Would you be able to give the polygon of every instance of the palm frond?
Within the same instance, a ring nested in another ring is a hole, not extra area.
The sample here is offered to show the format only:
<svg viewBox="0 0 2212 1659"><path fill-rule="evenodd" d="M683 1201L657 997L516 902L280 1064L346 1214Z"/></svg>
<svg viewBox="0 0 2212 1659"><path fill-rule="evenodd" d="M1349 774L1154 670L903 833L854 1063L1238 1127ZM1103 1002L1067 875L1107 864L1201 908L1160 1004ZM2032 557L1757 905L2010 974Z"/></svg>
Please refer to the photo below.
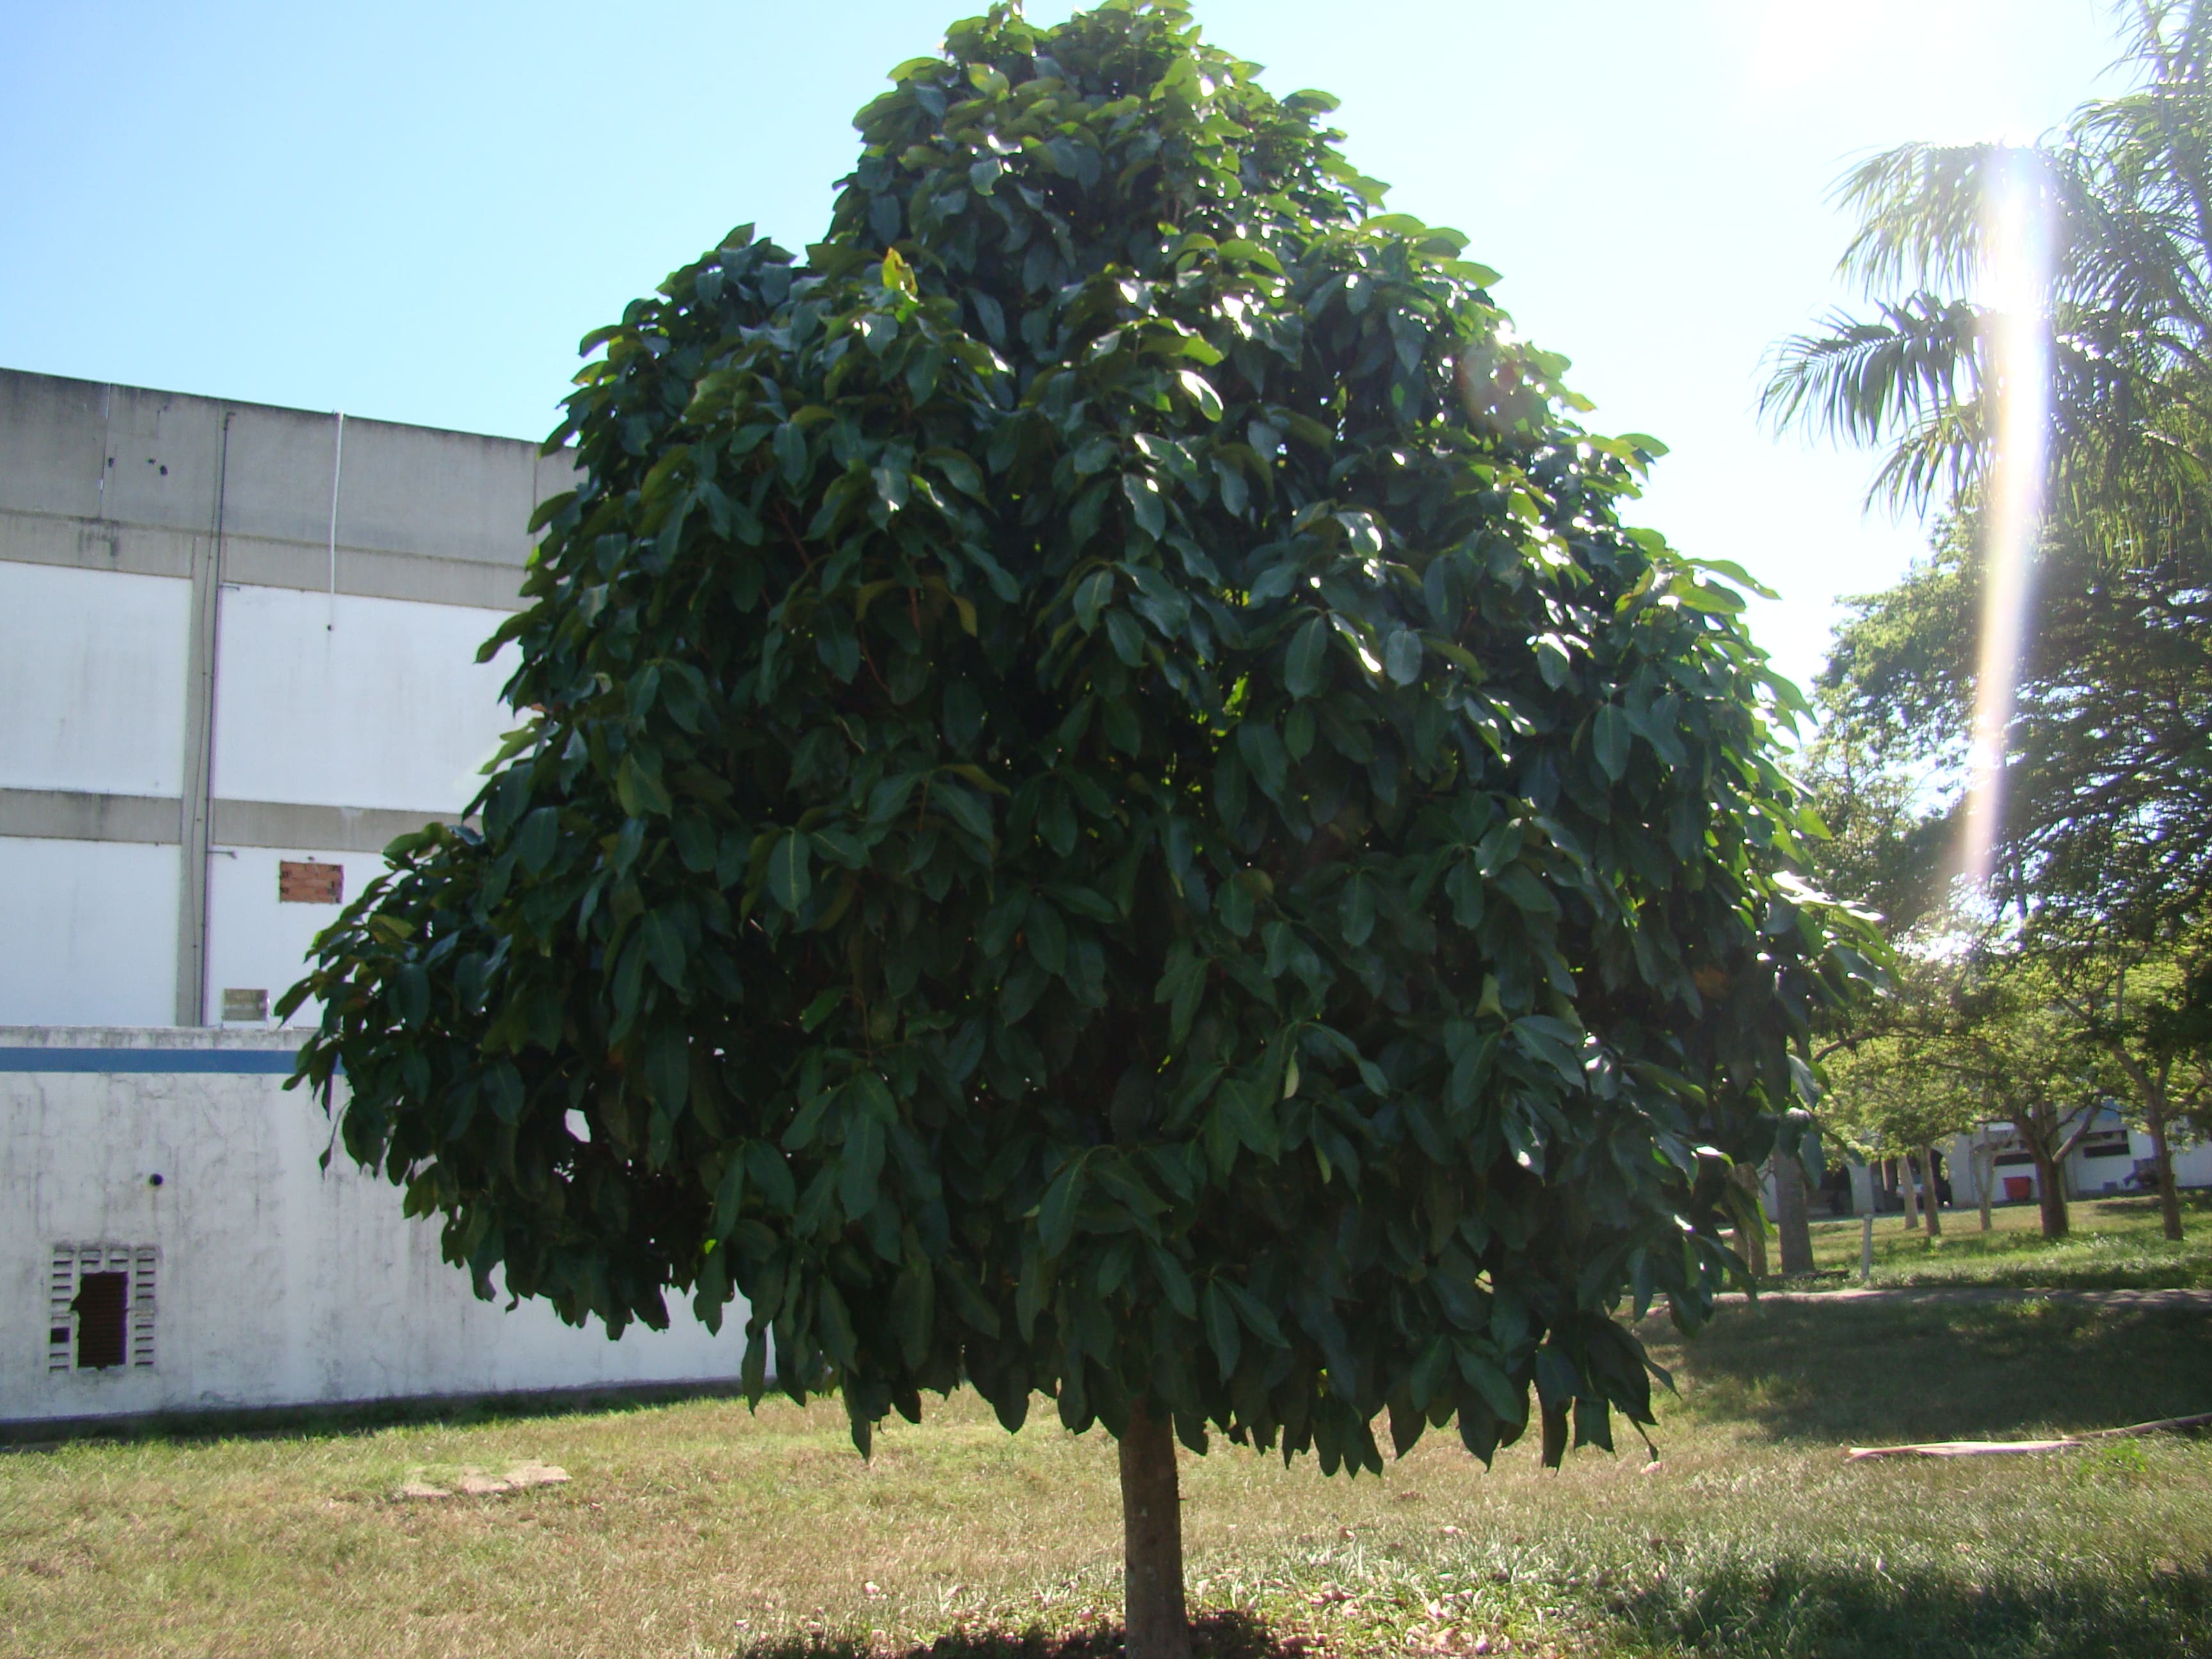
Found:
<svg viewBox="0 0 2212 1659"><path fill-rule="evenodd" d="M1874 319L1832 313L1824 322L1826 333L1796 336L1778 348L1760 402L1761 415L1778 428L1808 428L1858 447L1897 442L1872 494L1900 504L1925 505L1937 483L1948 480L1964 489L1978 472L1983 440L1979 416L1966 419L1960 411L1978 407L1982 379L1982 319L1972 306L1923 292L1896 304L1878 304ZM1952 446L1940 456L1930 446Z"/></svg>
<svg viewBox="0 0 2212 1659"><path fill-rule="evenodd" d="M2045 151L1993 143L1948 146L1909 143L1870 157L1845 174L1833 195L1838 206L1855 215L1860 226L1838 264L1838 274L1861 284L1869 295L1900 286L1964 290L1974 282L1985 254L1984 204L1997 182L2029 162L2039 179L2051 176Z"/></svg>

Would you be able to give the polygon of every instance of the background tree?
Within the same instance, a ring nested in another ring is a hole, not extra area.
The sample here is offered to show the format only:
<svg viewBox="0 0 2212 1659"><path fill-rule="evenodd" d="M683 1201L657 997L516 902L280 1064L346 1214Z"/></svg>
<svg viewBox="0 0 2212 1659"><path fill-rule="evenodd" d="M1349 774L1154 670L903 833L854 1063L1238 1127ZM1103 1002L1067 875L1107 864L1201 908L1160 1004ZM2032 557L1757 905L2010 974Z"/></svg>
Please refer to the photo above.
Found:
<svg viewBox="0 0 2212 1659"><path fill-rule="evenodd" d="M2007 1122L2035 1167L2043 1237L2054 1240L2070 1232L2070 1216L2064 1185L2064 1162L2096 1127L2103 1103L2118 1080L2107 1056L2065 1005L2045 958L2000 939L1977 941L1942 973L1940 996L1927 1001L1911 1062L1970 1085L1992 1119Z"/></svg>
<svg viewBox="0 0 2212 1659"><path fill-rule="evenodd" d="M1810 1274L1815 1268L1810 1231L1807 1177L1804 1157L1778 1146L1768 1160L1776 1193L1775 1216L1781 1271L1785 1278ZM1801 1106L1787 1115L1785 1139L1804 1140L1809 1137L1814 1146L1819 1144L1813 1117Z"/></svg>
<svg viewBox="0 0 2212 1659"><path fill-rule="evenodd" d="M2165 1237L2179 1242L2185 1231L2169 1139L2176 1125L2188 1122L2212 1095L2212 1046L2209 1045L2202 967L2169 940L2130 939L2115 927L2087 939L2062 937L2044 950L2055 995L2118 1073L2152 1145L2154 1179Z"/></svg>
<svg viewBox="0 0 2212 1659"><path fill-rule="evenodd" d="M1869 737L1830 703L1818 731L1800 752L1797 775L1829 835L1806 842L1809 874L1820 890L1850 902L1881 928L1892 952L1886 959L1892 978L1881 995L1825 1011L1817 1021L1817 1048L1828 1085L1817 1112L1820 1129L1869 1163L1905 1157L1960 1115L1945 1075L1917 1071L1900 1064L1908 1033L1924 1013L1924 926L1940 928L1949 899L1946 852L1953 833L1949 805L1931 799L1929 779L1909 773L1897 745ZM1786 1269L1795 1255L1810 1263L1809 1222L1791 1213L1802 1208L1777 1184ZM1918 1223L1914 1184L1908 1167L1902 1188L1908 1229ZM1793 1249L1790 1232L1803 1234Z"/></svg>
<svg viewBox="0 0 2212 1659"><path fill-rule="evenodd" d="M1949 850L1954 834L1951 802L1945 798L1942 763L1906 750L1887 732L1869 731L1832 698L1832 686L1821 690L1820 724L1800 752L1795 773L1828 834L1805 841L1808 875L1820 890L1863 910L1893 942L1911 939L1924 920L1942 915L1950 903ZM1838 1018L1858 1018L1873 1005L1856 1004L1836 1012Z"/></svg>
<svg viewBox="0 0 2212 1659"><path fill-rule="evenodd" d="M1823 1067L1829 1086L1820 1108L1823 1127L1870 1160L1892 1158L1923 1164L1930 1194L1934 1173L1927 1152L1953 1136L2002 1122L2034 1164L2044 1237L2064 1237L2071 1224L2063 1179L2064 1161L2095 1127L2107 1097L2124 1087L2124 1076L2087 1022L2070 1006L2047 954L2020 945L2017 937L1954 914L1897 951L1893 993L1869 1004L1827 1050ZM1977 1178L1985 1194L1994 1170L1979 1167Z"/></svg>
<svg viewBox="0 0 2212 1659"><path fill-rule="evenodd" d="M2019 919L2006 955L2042 954L2039 984L2099 1038L2153 1130L2169 1232L2181 1225L2165 1142L2166 1085L2146 1060L2148 1029L2119 1015L2130 981L2212 918L2212 3L2139 0L2118 9L2131 88L2082 105L2062 131L2033 147L1903 145L1854 169L1840 194L1860 223L1841 267L1874 298L1873 316L1840 315L1781 348L1765 401L1776 420L1887 449L1875 493L1951 514L1931 555L1892 590L1857 601L1822 679L1834 718L1823 741L1958 784L1972 718L1984 562L1976 535L1996 423L1987 414L1999 391L1990 316L1966 295L1980 272L1993 193L2026 191L2051 226L2053 268L2045 323L2051 366L2047 528L2035 565L2035 623L2028 631L2001 781L2002 818L1990 898Z"/></svg>
<svg viewBox="0 0 2212 1659"><path fill-rule="evenodd" d="M1832 316L1827 330L1784 343L1764 403L1776 421L1888 449L1875 493L1957 514L1930 560L1893 590L1865 601L1841 636L1826 676L1861 741L1904 742L1926 756L1958 758L1971 721L1983 565L1972 533L1991 456L1990 317L1966 295L1984 261L1990 192L2026 180L2051 220L2054 264L2045 321L2052 372L2048 499L2053 514L2036 575L2037 599L2007 759L2001 898L2018 902L2067 893L2077 908L2203 912L2212 897L2212 757L2202 739L2212 711L2212 3L2139 0L2118 9L2131 88L2081 106L2061 131L2032 149L1905 144L1855 168L1839 193L1860 223L1840 267L1875 298L1874 317Z"/></svg>
<svg viewBox="0 0 2212 1659"><path fill-rule="evenodd" d="M1896 1158L1903 1167L1908 1225L1917 1216L1912 1164L1924 1164L1926 1149L1979 1126L1991 1116L1975 1065L1978 1056L1957 1042L1948 1016L1936 1013L1948 990L1942 970L1905 952L1898 962L1896 994L1870 1012L1827 1058L1825 1066L1828 1087L1821 1103L1822 1127L1872 1164ZM1923 1180L1921 1187L1932 1194L1933 1181ZM1941 1230L1937 1217L1930 1236Z"/></svg>
<svg viewBox="0 0 2212 1659"><path fill-rule="evenodd" d="M1644 1358L1618 1311L1662 1297L1693 1328L1733 1263L1717 1240L1731 1161L1764 1158L1800 1079L1809 1016L1863 968L1863 934L1787 872L1808 822L1774 760L1768 719L1783 690L1738 623L1741 598L1616 515L1653 446L1584 432L1554 358L1516 340L1456 235L1375 210L1382 191L1338 154L1320 94L1275 100L1170 3L1121 0L1043 30L1005 8L961 25L859 116L863 155L805 261L739 231L598 335L568 411L583 482L546 507L522 611L495 638L520 649L508 699L527 713L477 802L482 828L437 827L393 845L392 867L324 937L303 987L324 1008L301 1072L327 1102L343 1066L343 1143L443 1220L448 1258L580 1322L662 1323L673 1286L711 1323L744 1297L745 1386L840 1392L860 1449L888 1410L920 1420L921 1392L972 1384L1013 1429L1042 1390L1072 1431L1102 1423L1120 1439L1132 1654L1186 1649L1173 1435L1316 1453L1323 1470L1379 1468L1378 1415L1399 1450L1448 1422L1486 1460L1537 1418L1547 1461L1650 1414Z"/></svg>

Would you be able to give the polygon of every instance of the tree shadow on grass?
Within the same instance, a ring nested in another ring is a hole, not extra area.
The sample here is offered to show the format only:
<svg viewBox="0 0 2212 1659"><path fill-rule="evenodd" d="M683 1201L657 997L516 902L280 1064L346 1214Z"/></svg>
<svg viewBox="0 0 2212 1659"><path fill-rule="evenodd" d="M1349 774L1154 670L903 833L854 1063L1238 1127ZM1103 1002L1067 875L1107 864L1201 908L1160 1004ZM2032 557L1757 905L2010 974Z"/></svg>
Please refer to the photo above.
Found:
<svg viewBox="0 0 2212 1659"><path fill-rule="evenodd" d="M768 1638L738 1650L736 1659L1121 1659L1124 1648L1124 1627L1118 1623L1101 1623L1064 1632L1050 1632L1036 1624L1018 1631L994 1626L956 1628L926 1644L895 1646L816 1634ZM1243 1610L1216 1610L1194 1614L1191 1621L1194 1659L1323 1659L1328 1650L1305 1634L1281 1635L1256 1616Z"/></svg>
<svg viewBox="0 0 2212 1659"><path fill-rule="evenodd" d="M698 1401L741 1399L742 1386L733 1381L678 1383L600 1384L568 1389L460 1395L416 1396L341 1403L165 1412L102 1419L26 1419L0 1425L0 1451L25 1450L83 1441L186 1443L237 1438L324 1438L374 1433L392 1427L477 1428L506 1422L638 1412Z"/></svg>
<svg viewBox="0 0 2212 1659"><path fill-rule="evenodd" d="M1911 1571L1848 1569L1783 1560L1729 1564L1659 1582L1601 1605L1557 1607L1559 1622L1525 1650L1592 1652L1661 1650L1755 1659L2201 1659L2212 1631L2212 1563L2187 1570L2167 1564L2130 1582L2072 1583L2047 1577L1982 1585ZM1119 1624L1101 1624L1061 1632L994 1626L955 1629L927 1643L894 1644L811 1634L768 1639L738 1649L732 1659L1122 1659L1124 1634ZM1193 1619L1194 1659L1329 1659L1336 1646L1312 1632L1284 1632L1248 1612L1206 1612ZM1471 1655L1474 1638L1463 1636L1419 1648L1443 1656Z"/></svg>
<svg viewBox="0 0 2212 1659"><path fill-rule="evenodd" d="M2198 1659L2212 1649L2212 1560L2190 1568L2167 1563L2120 1579L2070 1578L2025 1565L2016 1578L1978 1584L1908 1569L1853 1570L1785 1560L1725 1565L1698 1576L1662 1581L1608 1606L1609 1620L1638 1647L1731 1656L1820 1656L1821 1659Z"/></svg>
<svg viewBox="0 0 2212 1659"><path fill-rule="evenodd" d="M1662 1363L1675 1366L1686 1407L1701 1419L1753 1422L1778 1439L1857 1443L2019 1436L2034 1431L2077 1431L2212 1411L2212 1315L2198 1309L2098 1306L2042 1301L1953 1303L1931 1297L1905 1302L1795 1303L1724 1307L1706 1331L1685 1343L1667 1328L1647 1324L1644 1334Z"/></svg>

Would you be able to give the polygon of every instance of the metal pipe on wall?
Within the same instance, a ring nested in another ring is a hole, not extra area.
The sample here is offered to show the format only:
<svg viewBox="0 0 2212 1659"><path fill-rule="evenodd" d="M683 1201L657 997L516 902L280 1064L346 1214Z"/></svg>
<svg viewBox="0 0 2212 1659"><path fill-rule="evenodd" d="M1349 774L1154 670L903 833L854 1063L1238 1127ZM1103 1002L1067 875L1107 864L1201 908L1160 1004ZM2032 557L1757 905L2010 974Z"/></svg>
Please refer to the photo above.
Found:
<svg viewBox="0 0 2212 1659"><path fill-rule="evenodd" d="M334 631L337 568L336 531L337 526L345 418L344 412L334 411L335 428L333 465L329 517L328 542L329 581L326 631Z"/></svg>
<svg viewBox="0 0 2212 1659"><path fill-rule="evenodd" d="M226 409L222 421L213 524L204 555L196 548L191 568L192 635L189 642L185 784L180 839L182 864L178 923L179 947L175 1024L183 1026L207 1024L207 981L208 896L213 791L213 757L222 548L224 538L228 440L234 412Z"/></svg>

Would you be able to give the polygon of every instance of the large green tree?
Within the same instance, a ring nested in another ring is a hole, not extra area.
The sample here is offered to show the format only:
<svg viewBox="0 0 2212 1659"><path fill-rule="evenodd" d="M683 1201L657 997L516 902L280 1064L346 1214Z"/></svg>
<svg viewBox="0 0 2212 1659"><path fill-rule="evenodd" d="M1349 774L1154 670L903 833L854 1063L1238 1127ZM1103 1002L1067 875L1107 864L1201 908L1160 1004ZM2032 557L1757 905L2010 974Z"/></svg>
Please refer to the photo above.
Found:
<svg viewBox="0 0 2212 1659"><path fill-rule="evenodd" d="M1650 1415L1646 1364L1620 1311L1662 1296L1693 1328L1732 1264L1716 1238L1729 1160L1765 1157L1802 1071L1808 1017L1860 968L1852 927L1785 872L1807 820L1771 752L1773 681L1729 588L1617 515L1652 447L1583 431L1554 358L1516 340L1456 235L1394 214L1337 150L1321 94L1274 99L1166 0L1121 0L1045 30L1005 8L960 25L858 117L863 155L803 260L740 230L600 332L568 411L583 482L544 509L507 696L526 715L465 824L395 842L392 869L323 938L301 996L322 1003L301 1074L342 1109L345 1151L405 1185L410 1212L443 1217L448 1256L576 1322L662 1323L673 1286L712 1324L741 1295L746 1387L841 1393L860 1448L888 1410L919 1420L923 1392L973 1385L1014 1428L1042 1391L1073 1430L1100 1423L1121 1439L1133 1654L1186 1646L1172 1435L1316 1453L1324 1469L1379 1468L1378 1415L1399 1448L1447 1423L1485 1460L1536 1418L1547 1460Z"/></svg>

